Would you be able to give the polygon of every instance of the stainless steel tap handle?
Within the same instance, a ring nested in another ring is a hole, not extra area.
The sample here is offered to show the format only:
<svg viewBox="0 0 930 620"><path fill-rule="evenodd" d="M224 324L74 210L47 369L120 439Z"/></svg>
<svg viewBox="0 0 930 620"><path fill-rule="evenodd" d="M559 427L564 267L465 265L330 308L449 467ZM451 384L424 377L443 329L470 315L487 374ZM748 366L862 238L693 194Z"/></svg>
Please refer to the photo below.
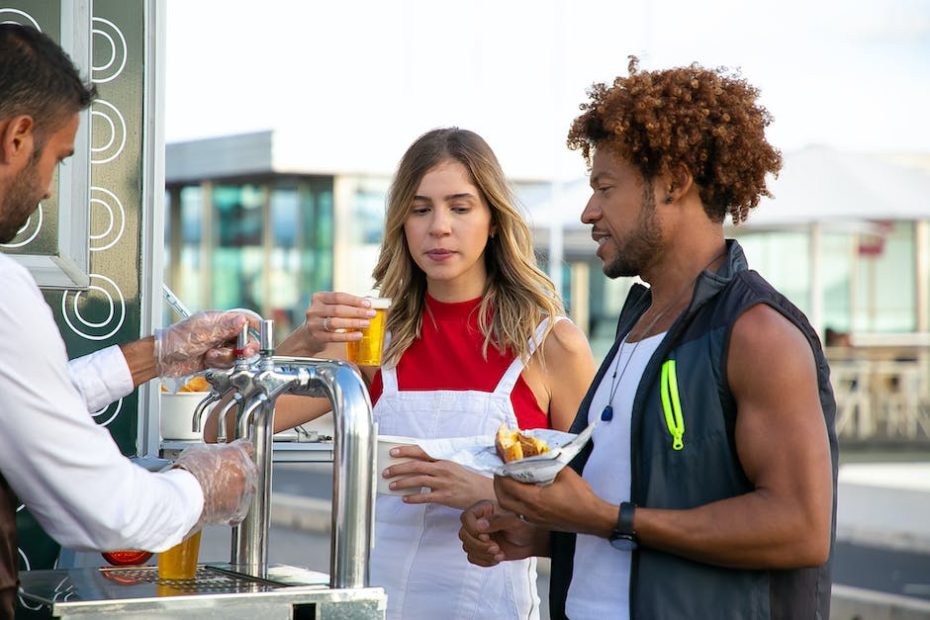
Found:
<svg viewBox="0 0 930 620"><path fill-rule="evenodd" d="M260 342L260 354L263 356L268 356L273 355L274 347L274 340L273 333L274 321L265 319L261 321Z"/></svg>
<svg viewBox="0 0 930 620"><path fill-rule="evenodd" d="M249 324L244 324L240 332L237 337L237 343L236 347L238 355L238 359L243 359L246 357L240 352L245 349L248 344L249 336Z"/></svg>

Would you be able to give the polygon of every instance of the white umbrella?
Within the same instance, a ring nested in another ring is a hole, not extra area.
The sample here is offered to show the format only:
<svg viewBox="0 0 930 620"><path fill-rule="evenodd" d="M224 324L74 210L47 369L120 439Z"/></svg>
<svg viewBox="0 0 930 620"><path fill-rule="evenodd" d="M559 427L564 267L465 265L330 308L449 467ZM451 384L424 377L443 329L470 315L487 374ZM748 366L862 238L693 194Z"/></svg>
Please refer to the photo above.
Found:
<svg viewBox="0 0 930 620"><path fill-rule="evenodd" d="M868 155L835 151L824 147L810 147L784 156L783 168L778 178L769 182L769 189L775 198L763 199L758 207L751 212L745 225L749 228L763 227L767 228L819 222L833 229L850 227L861 229L861 223L895 220L917 220L930 218L930 171L896 163Z"/></svg>

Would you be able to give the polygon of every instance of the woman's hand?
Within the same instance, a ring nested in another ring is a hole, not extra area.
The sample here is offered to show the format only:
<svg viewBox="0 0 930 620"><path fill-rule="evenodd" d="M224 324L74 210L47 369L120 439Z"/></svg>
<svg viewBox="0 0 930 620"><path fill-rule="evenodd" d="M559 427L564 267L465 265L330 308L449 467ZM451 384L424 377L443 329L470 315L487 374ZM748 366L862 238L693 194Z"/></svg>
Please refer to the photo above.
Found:
<svg viewBox="0 0 930 620"><path fill-rule="evenodd" d="M404 502L414 504L437 503L454 508L463 509L483 499L492 499L494 495L492 480L452 462L432 459L419 446L399 446L391 449L391 456L397 458L408 458L413 460L388 467L379 474L386 478L402 477L389 483L392 490L428 487L428 492L404 496Z"/></svg>
<svg viewBox="0 0 930 620"><path fill-rule="evenodd" d="M278 348L279 354L309 357L317 357L332 344L359 340L362 336L360 329L368 327L370 318L376 316L369 299L340 292L318 292L313 294L310 305L305 313L306 319L302 326L290 334Z"/></svg>

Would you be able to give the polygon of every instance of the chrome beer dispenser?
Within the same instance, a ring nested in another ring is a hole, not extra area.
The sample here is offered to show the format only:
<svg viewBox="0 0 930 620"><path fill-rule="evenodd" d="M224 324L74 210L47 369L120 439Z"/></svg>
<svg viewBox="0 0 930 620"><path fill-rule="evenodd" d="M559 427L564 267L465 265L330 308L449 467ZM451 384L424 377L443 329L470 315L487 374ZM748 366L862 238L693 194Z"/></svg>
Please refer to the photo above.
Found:
<svg viewBox="0 0 930 620"><path fill-rule="evenodd" d="M232 397L217 416L218 436L225 435L227 415L236 410L235 438L246 437L254 442L259 486L246 519L233 530L231 556L232 569L261 579L267 576L267 546L270 517L272 441L275 401L284 394L327 398L332 406L335 430L330 573L332 588L366 587L368 583L368 565L372 526L375 435L368 391L358 371L347 362L308 358L275 356L273 346L273 320L262 320L259 359L251 363L240 354L232 371L206 373L213 390L193 417L194 430L199 430L202 414L208 405L226 396ZM239 338L238 349L243 351L249 335L246 327Z"/></svg>

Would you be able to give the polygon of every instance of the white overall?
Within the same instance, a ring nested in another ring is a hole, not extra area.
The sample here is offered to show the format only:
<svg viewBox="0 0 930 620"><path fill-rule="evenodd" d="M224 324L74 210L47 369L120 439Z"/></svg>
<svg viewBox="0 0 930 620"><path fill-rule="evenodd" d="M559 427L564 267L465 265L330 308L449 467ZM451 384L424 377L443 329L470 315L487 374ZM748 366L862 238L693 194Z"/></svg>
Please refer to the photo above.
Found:
<svg viewBox="0 0 930 620"><path fill-rule="evenodd" d="M377 499L375 545L371 554L371 585L385 587L388 596L386 619L391 620L455 620L522 619L539 620L535 558L503 563L490 569L469 564L458 537L461 511L438 504L405 505L399 496L379 495ZM379 434L427 438L456 437L494 434L502 422L516 428L517 422L509 397L525 365L518 356L510 365L493 392L467 391L398 391L396 368L382 368L383 392L373 411ZM547 323L544 319L529 346L532 353Z"/></svg>

